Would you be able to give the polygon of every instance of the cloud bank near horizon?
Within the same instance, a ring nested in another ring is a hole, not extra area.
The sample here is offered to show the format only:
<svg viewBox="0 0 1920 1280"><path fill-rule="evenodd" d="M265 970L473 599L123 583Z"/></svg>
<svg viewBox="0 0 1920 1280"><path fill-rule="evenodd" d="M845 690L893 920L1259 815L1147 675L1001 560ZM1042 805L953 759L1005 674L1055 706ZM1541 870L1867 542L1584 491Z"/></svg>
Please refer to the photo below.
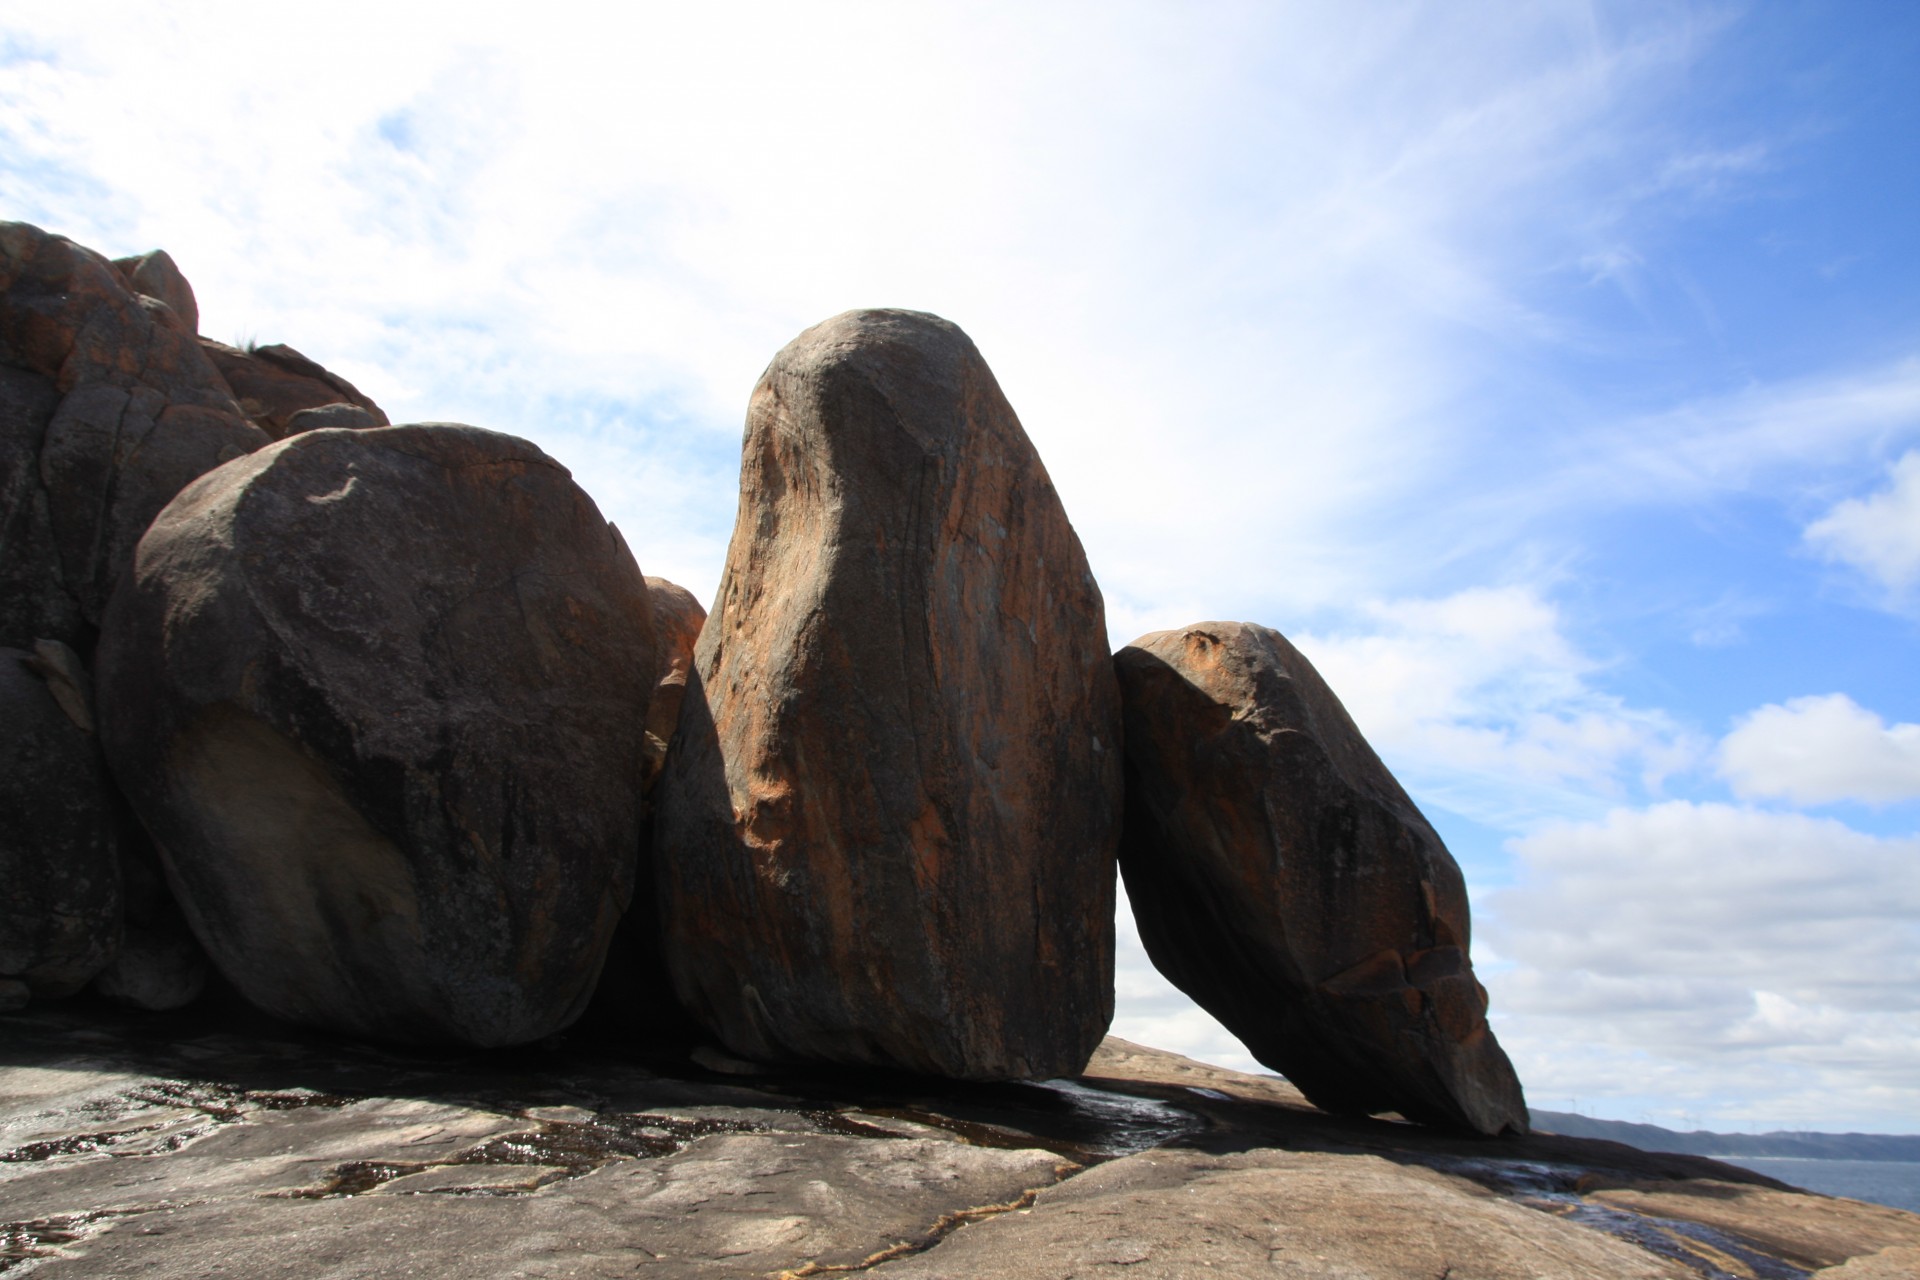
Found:
<svg viewBox="0 0 1920 1280"><path fill-rule="evenodd" d="M1101 578L1115 640L1211 617L1249 617L1293 635L1454 846L1475 888L1497 1026L1538 1098L1736 1127L1797 1123L1913 1129L1920 1083L1892 979L1906 932L1882 910L1916 885L1912 654L1920 430L1920 276L1908 233L1920 196L1890 184L1908 135L1896 85L1916 24L1816 31L1736 4L1704 11L1648 4L1328 7L1100 5L727 5L613 12L556 5L535 30L508 8L342 5L321 19L240 6L73 4L0 19L0 210L118 255L164 245L193 279L211 337L289 341L369 390L397 421L456 418L530 437L572 469L654 572L711 598L733 519L740 417L757 371L799 329L852 305L905 305L947 314L977 340L1042 452ZM1136 943L1123 951L1118 1034L1249 1066L1229 1037L1152 973ZM1686 886L1715 927L1691 933L1660 886ZM1794 886L1842 881L1803 930Z"/></svg>

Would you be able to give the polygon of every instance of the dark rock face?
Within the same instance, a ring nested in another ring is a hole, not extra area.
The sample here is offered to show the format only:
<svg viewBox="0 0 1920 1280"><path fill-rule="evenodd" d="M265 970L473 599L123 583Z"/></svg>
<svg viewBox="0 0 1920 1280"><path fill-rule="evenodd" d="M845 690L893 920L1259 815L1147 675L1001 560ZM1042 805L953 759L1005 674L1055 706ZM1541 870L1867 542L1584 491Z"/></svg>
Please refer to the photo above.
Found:
<svg viewBox="0 0 1920 1280"><path fill-rule="evenodd" d="M267 437L242 417L227 386L171 304L135 292L120 268L89 250L23 223L0 223L0 548L0 642L21 646L48 637L87 652L108 597L150 520L187 483L220 463L265 445ZM156 288L177 293L153 254L134 273Z"/></svg>
<svg viewBox="0 0 1920 1280"><path fill-rule="evenodd" d="M1116 655L1125 715L1127 793L1121 867L1146 948L1158 969L1239 1036L1258 1060L1286 1074L1315 1104L1342 1114L1396 1110L1409 1118L1491 1134L1527 1131L1527 1114L1519 1082L1485 1020L1485 997L1468 963L1469 919L1464 883L1451 856L1306 659L1275 631L1243 623L1206 623L1142 637Z"/></svg>
<svg viewBox="0 0 1920 1280"><path fill-rule="evenodd" d="M111 786L84 708L70 689L54 690L66 676L43 644L41 654L0 647L0 979L18 984L35 997L58 997L77 991L112 958L121 938L122 889Z"/></svg>
<svg viewBox="0 0 1920 1280"><path fill-rule="evenodd" d="M247 417L274 439L321 427L389 426L388 418L378 405L348 382L284 343L243 350L203 337L199 343L224 378ZM335 410L331 415L309 417L303 412L341 405L351 405L363 411L364 419Z"/></svg>
<svg viewBox="0 0 1920 1280"><path fill-rule="evenodd" d="M189 1005L201 994L207 979L207 959L168 885L155 851L140 831L122 831L120 866L125 898L125 916L120 946L111 961L92 979L92 991L128 1007L154 1012L173 1010Z"/></svg>
<svg viewBox="0 0 1920 1280"><path fill-rule="evenodd" d="M1119 805L1118 712L1099 592L1042 464L976 348L956 326L919 312L849 312L806 331L777 355L753 393L744 445L741 506L717 602L702 631L676 743L660 785L655 865L677 994L735 1052L751 1058L859 1062L963 1078L1040 1078L1077 1072L1111 1020L1113 861Z"/></svg>
<svg viewBox="0 0 1920 1280"><path fill-rule="evenodd" d="M582 1008L630 889L639 838L642 734L655 660L645 583L624 544L564 469L526 442L467 426L428 425L300 434L202 478L160 514L104 624L98 669L103 740L122 787L156 840L193 929L225 976L258 1006L286 1018L378 1037L491 1045L533 1040L566 1025Z"/></svg>

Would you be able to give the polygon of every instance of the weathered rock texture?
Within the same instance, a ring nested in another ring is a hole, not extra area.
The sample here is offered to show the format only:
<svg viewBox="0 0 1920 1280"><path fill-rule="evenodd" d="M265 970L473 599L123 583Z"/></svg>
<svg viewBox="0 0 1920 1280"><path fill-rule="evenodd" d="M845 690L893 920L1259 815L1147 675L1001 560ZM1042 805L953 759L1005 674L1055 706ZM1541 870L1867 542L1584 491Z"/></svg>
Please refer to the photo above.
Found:
<svg viewBox="0 0 1920 1280"><path fill-rule="evenodd" d="M220 969L252 1002L283 1017L383 1037L499 1044L535 1039L567 1024L583 1006L630 888L639 837L642 732L655 661L645 584L625 545L563 468L525 441L465 426L419 426L305 433L222 468L188 489L156 520L106 621L97 669L103 737L120 783L157 842L192 927Z"/></svg>
<svg viewBox="0 0 1920 1280"><path fill-rule="evenodd" d="M830 1273L949 1280L1106 1280L1309 1277L1325 1280L1701 1280L1702 1276L1821 1277L1910 1280L1920 1249L1920 1215L1792 1191L1758 1175L1696 1157L1657 1156L1608 1143L1540 1135L1494 1144L1389 1122L1336 1119L1304 1105L1286 1085L1109 1040L1080 1084L922 1087L880 1094L871 1076L715 1082L670 1059L543 1050L538 1074L510 1058L421 1058L219 1022L88 1019L53 1005L0 1022L0 1264L41 1278L100 1277L615 1277L644 1280L793 1280Z"/></svg>
<svg viewBox="0 0 1920 1280"><path fill-rule="evenodd" d="M164 301L135 292L122 268L89 250L23 223L0 223L0 642L23 647L40 638L59 640L86 654L108 597L150 520L185 484L222 462L261 447L269 438L242 416L226 384L175 307L191 305L191 292L163 255L149 255L130 274L173 298Z"/></svg>
<svg viewBox="0 0 1920 1280"><path fill-rule="evenodd" d="M77 990L112 959L121 937L122 890L112 792L83 698L76 697L65 673L51 657L59 649L43 642L40 654L0 647L0 977L22 985L35 997L58 997Z"/></svg>
<svg viewBox="0 0 1920 1280"><path fill-rule="evenodd" d="M651 791L666 761L693 665L695 647L707 613L689 591L663 578L650 576L646 579L654 624L657 650L657 673L647 719L644 789Z"/></svg>
<svg viewBox="0 0 1920 1280"><path fill-rule="evenodd" d="M917 312L844 313L805 332L777 355L753 392L743 452L741 505L714 614L707 619L660 795L657 857L669 956L680 998L733 1050L748 1057L869 1063L966 1078L1044 1077L1077 1071L1111 1019L1112 861L1119 809L1118 701L1107 655L1101 597L1043 466L975 347L955 325Z"/></svg>
<svg viewBox="0 0 1920 1280"><path fill-rule="evenodd" d="M1409 1118L1487 1133L1527 1130L1527 1114L1519 1082L1486 1022L1484 992L1470 972L1468 903L1461 874L1440 840L1371 749L1311 664L1276 631L1244 623L1206 623L1142 637L1116 655L1125 715L1127 793L1121 867L1146 949L1159 969L1238 1036L1258 1060L1288 1075L1316 1104L1338 1113L1400 1112Z"/></svg>
<svg viewBox="0 0 1920 1280"><path fill-rule="evenodd" d="M200 344L225 379L245 414L274 440L319 427L361 427L390 425L386 416L377 404L347 381L285 344L272 344L243 350L203 337ZM332 410L328 415L312 415L318 409Z"/></svg>

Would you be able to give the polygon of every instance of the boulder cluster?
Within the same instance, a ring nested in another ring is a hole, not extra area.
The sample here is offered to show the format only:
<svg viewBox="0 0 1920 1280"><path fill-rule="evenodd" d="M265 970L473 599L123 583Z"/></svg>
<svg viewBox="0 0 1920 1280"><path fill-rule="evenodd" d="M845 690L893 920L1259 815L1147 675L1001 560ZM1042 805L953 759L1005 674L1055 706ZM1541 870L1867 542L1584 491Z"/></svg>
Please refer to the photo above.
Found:
<svg viewBox="0 0 1920 1280"><path fill-rule="evenodd" d="M242 350L199 337L193 290L164 252L114 261L25 224L0 224L0 1008L92 990L151 1011L188 1004L212 968L252 1004L282 1018L371 1038L490 1046L538 1041L586 1017L641 1039L681 1027L747 1060L868 1066L971 1080L1043 1079L1081 1073L1112 1019L1116 870L1156 966L1324 1109L1388 1113L1477 1133L1524 1132L1528 1114L1468 961L1468 907L1459 868L1306 660L1274 630L1207 622L1109 651L1101 594L1047 472L975 345L950 322L912 311L851 311L807 330L775 356L749 401L737 522L711 614L681 587L644 575L624 540L562 466L525 440L454 423L397 425L353 386L285 345Z"/></svg>

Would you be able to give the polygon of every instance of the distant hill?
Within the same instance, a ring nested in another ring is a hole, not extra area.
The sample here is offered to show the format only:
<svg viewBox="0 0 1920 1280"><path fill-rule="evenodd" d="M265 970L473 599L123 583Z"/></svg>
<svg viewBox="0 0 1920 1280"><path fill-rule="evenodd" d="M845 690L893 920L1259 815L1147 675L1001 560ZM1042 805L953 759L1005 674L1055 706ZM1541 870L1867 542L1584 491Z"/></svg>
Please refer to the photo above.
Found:
<svg viewBox="0 0 1920 1280"><path fill-rule="evenodd" d="M1611 1140L1646 1151L1724 1157L1782 1157L1920 1162L1920 1135L1838 1134L1784 1131L1761 1134L1722 1134L1700 1130L1680 1132L1653 1125L1591 1118L1577 1114L1537 1110L1530 1112L1534 1129L1563 1135Z"/></svg>

